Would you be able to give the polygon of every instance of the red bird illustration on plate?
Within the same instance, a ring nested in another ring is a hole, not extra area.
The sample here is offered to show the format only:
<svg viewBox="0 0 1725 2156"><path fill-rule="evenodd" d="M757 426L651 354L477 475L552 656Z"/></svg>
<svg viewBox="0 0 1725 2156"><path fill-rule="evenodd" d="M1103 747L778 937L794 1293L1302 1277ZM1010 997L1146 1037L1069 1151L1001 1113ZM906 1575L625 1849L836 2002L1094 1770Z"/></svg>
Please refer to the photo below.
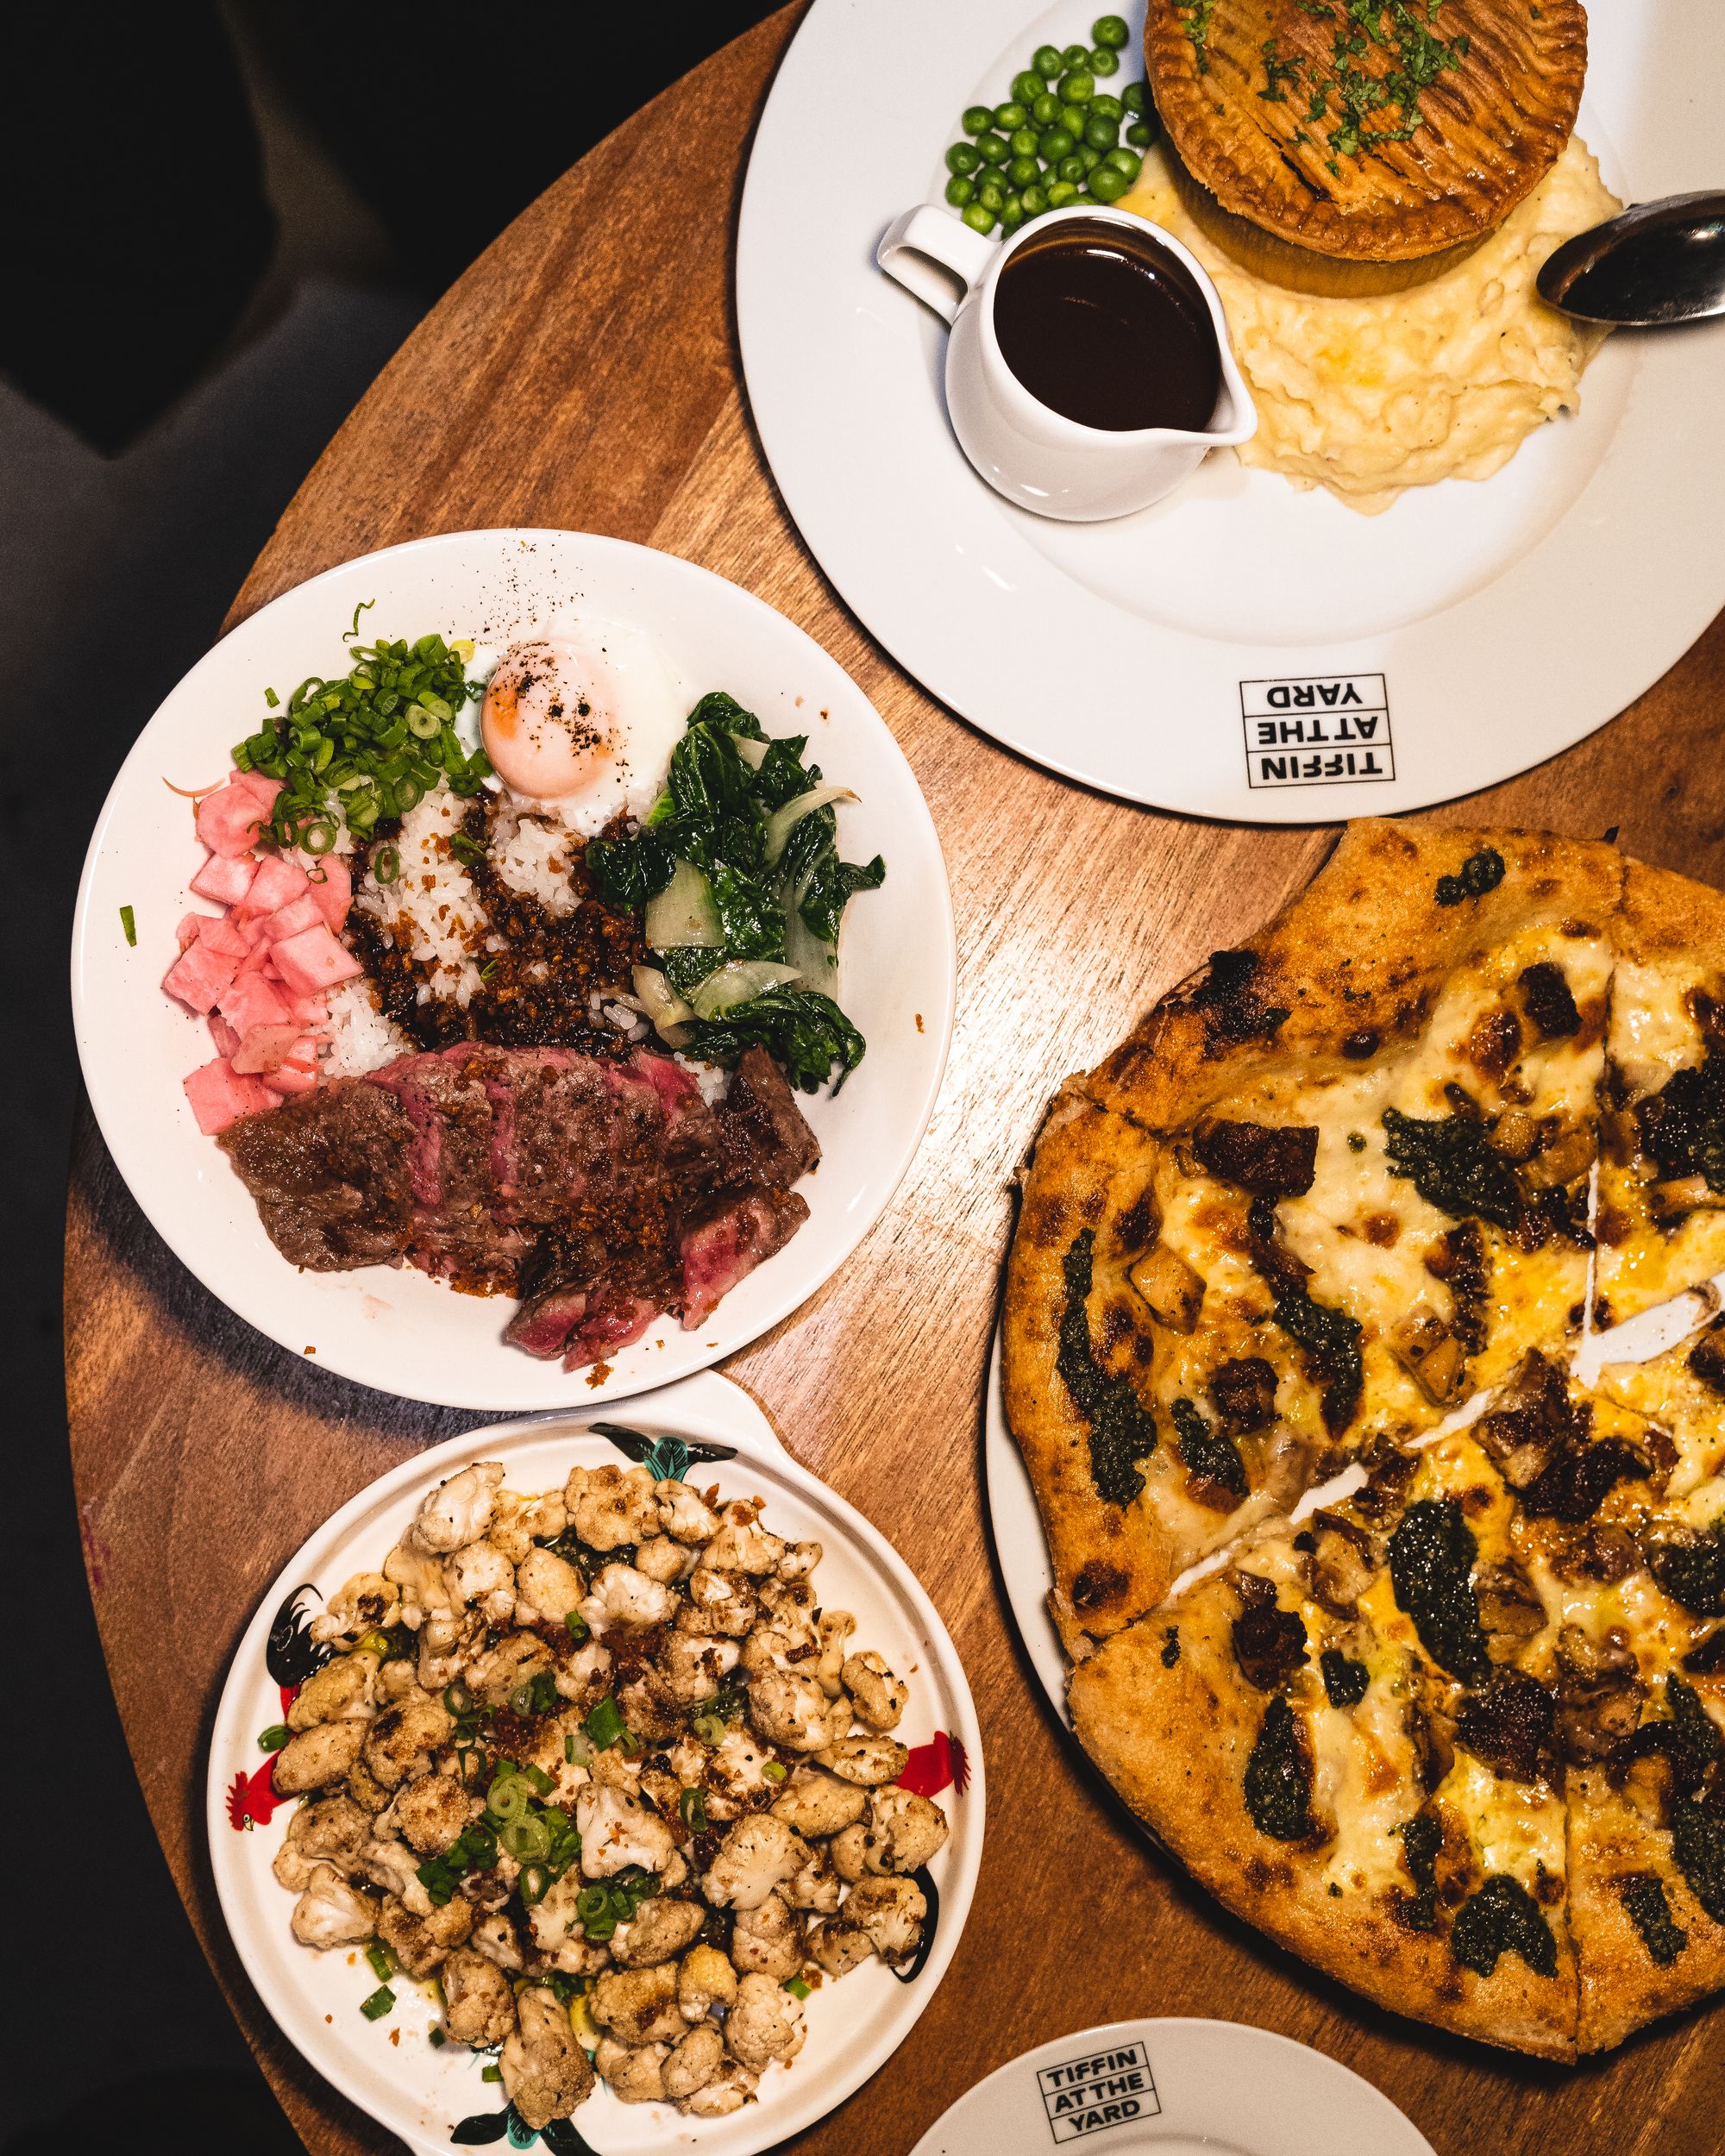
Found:
<svg viewBox="0 0 1725 2156"><path fill-rule="evenodd" d="M929 1743L911 1749L905 1770L898 1778L898 1786L915 1794L931 1797L951 1785L962 1796L969 1785L969 1768L963 1741L939 1730Z"/></svg>
<svg viewBox="0 0 1725 2156"><path fill-rule="evenodd" d="M241 1830L267 1823L278 1804L285 1801L276 1794L272 1778L276 1755L273 1755L249 1775L238 1773L227 1794L227 1808L230 1826Z"/></svg>

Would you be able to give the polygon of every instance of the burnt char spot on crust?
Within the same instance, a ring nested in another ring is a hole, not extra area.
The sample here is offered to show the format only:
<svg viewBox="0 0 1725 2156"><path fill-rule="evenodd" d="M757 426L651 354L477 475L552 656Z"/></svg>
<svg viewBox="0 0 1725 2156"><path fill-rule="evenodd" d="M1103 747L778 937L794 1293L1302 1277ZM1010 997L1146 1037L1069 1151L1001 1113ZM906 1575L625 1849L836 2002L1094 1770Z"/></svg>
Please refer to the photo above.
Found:
<svg viewBox="0 0 1725 2156"><path fill-rule="evenodd" d="M1272 1037L1290 1014L1289 1009L1263 1001L1257 980L1263 962L1259 954L1248 949L1212 952L1205 977L1189 994L1189 1006L1204 1014L1206 1056L1218 1056L1230 1047L1251 1041Z"/></svg>
<svg viewBox="0 0 1725 2156"><path fill-rule="evenodd" d="M1270 1126L1242 1121L1217 1120L1200 1128L1193 1136L1194 1150L1203 1167L1212 1175L1259 1196L1274 1199L1302 1195L1313 1188L1319 1131L1315 1126L1294 1125Z"/></svg>
<svg viewBox="0 0 1725 2156"><path fill-rule="evenodd" d="M1152 1192L1147 1188L1120 1213L1117 1231L1119 1242L1125 1250L1138 1251L1148 1248L1155 1240L1158 1226Z"/></svg>
<svg viewBox="0 0 1725 2156"><path fill-rule="evenodd" d="M1127 1576L1119 1569L1099 1559L1090 1559L1076 1573L1070 1589L1073 1607L1080 1614L1095 1615L1123 1598L1131 1586Z"/></svg>
<svg viewBox="0 0 1725 2156"><path fill-rule="evenodd" d="M1347 1034L1341 1042L1341 1054L1347 1061L1369 1061L1377 1052L1381 1044L1380 1035L1371 1028L1362 1028Z"/></svg>

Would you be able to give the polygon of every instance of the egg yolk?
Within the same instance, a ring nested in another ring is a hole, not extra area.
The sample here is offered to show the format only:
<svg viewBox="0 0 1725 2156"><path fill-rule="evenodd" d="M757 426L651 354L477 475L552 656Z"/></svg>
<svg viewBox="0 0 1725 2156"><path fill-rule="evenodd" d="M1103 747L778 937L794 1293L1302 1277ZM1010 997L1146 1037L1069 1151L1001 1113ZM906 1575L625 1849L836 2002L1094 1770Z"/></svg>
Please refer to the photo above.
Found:
<svg viewBox="0 0 1725 2156"><path fill-rule="evenodd" d="M567 799L590 790L613 761L612 732L586 693L570 680L558 655L547 649L511 656L498 669L487 688L481 712L481 738L494 770L512 792L543 801Z"/></svg>

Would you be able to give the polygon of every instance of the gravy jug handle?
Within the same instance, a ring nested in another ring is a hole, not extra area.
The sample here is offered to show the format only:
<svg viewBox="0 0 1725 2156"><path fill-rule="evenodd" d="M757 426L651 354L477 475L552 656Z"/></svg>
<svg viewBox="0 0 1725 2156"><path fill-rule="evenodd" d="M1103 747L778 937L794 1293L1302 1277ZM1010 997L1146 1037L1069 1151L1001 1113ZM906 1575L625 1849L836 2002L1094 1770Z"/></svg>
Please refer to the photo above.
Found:
<svg viewBox="0 0 1725 2156"><path fill-rule="evenodd" d="M996 241L975 231L944 209L924 204L903 214L888 227L875 253L877 266L951 323L969 291L985 277L1000 251ZM952 279L957 279L958 291L952 290Z"/></svg>

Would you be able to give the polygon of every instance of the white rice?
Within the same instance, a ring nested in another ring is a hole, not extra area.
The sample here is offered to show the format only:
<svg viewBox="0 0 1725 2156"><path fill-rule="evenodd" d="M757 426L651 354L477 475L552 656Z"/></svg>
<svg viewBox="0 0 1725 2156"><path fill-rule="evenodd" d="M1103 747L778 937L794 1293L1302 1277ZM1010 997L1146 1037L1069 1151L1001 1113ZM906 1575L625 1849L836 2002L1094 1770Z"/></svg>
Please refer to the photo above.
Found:
<svg viewBox="0 0 1725 2156"><path fill-rule="evenodd" d="M500 881L518 893L536 899L554 915L566 916L576 911L577 897L569 878L574 850L567 831L536 818L523 817L507 837L508 824L501 818L490 849L491 862Z"/></svg>
<svg viewBox="0 0 1725 2156"><path fill-rule="evenodd" d="M380 886L369 869L360 884L355 902L389 931L398 950L430 971L418 991L421 1000L452 1000L464 1009L480 986L480 968L474 956L490 924L463 864L448 849L467 805L442 783L404 818L397 845L400 869L394 881Z"/></svg>
<svg viewBox="0 0 1725 2156"><path fill-rule="evenodd" d="M321 1075L326 1078L360 1076L414 1049L415 1044L375 1006L370 983L362 977L342 983L329 993L329 1038L322 1049Z"/></svg>
<svg viewBox="0 0 1725 2156"><path fill-rule="evenodd" d="M716 1106L725 1098L729 1087L729 1074L719 1067L677 1054L673 1060L694 1079L708 1106Z"/></svg>

